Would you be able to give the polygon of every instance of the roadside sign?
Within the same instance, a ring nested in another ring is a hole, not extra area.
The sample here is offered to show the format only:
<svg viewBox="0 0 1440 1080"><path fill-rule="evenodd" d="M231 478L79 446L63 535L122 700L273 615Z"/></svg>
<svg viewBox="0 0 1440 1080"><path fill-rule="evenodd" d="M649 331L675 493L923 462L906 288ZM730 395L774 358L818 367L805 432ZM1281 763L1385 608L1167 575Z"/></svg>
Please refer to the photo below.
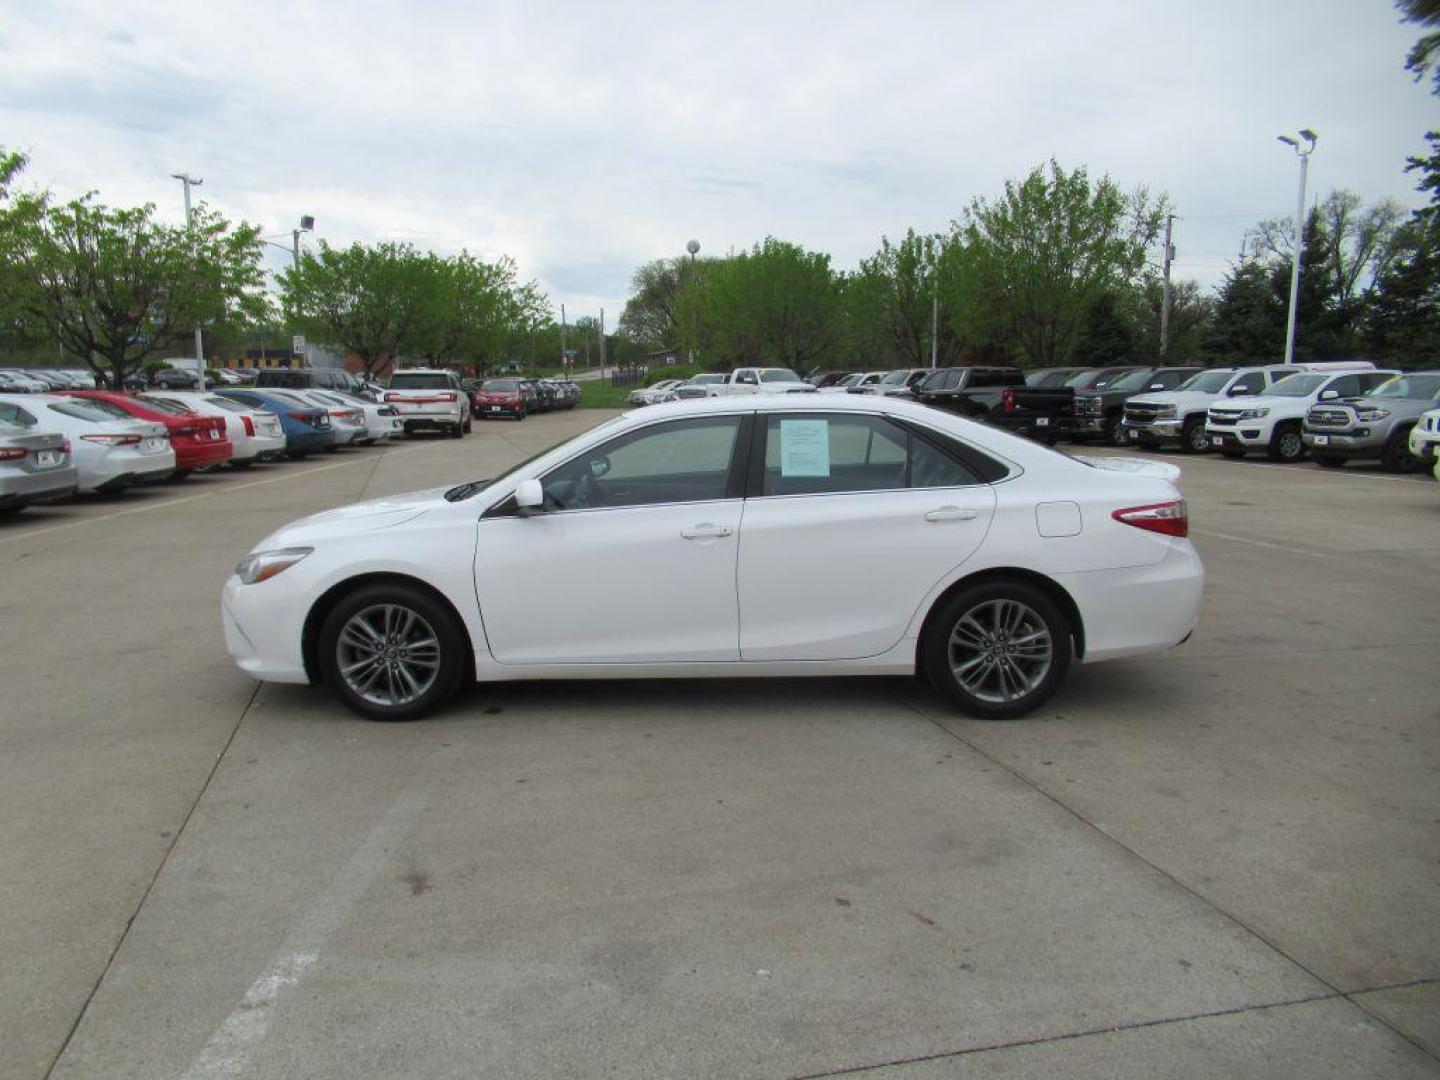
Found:
<svg viewBox="0 0 1440 1080"><path fill-rule="evenodd" d="M297 356L301 356L305 354L306 340L303 335L293 335L292 354Z"/></svg>

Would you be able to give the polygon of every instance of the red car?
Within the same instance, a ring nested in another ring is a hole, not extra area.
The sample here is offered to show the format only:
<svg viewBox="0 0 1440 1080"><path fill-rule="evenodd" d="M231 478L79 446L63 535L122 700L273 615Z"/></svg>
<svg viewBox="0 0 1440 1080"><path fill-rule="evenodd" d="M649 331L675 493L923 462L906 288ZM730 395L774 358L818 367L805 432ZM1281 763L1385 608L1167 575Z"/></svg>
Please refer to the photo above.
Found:
<svg viewBox="0 0 1440 1080"><path fill-rule="evenodd" d="M126 414L130 417L164 424L176 457L176 478L182 477L194 470L226 463L233 455L233 445L228 436L224 417L201 415L176 406L173 410L139 400L130 393L98 391L68 391L68 395L86 399L98 404L103 408L116 410L116 415Z"/></svg>
<svg viewBox="0 0 1440 1080"><path fill-rule="evenodd" d="M526 418L525 400L518 379L488 379L472 393L472 413L478 419L493 416L513 416L520 421Z"/></svg>

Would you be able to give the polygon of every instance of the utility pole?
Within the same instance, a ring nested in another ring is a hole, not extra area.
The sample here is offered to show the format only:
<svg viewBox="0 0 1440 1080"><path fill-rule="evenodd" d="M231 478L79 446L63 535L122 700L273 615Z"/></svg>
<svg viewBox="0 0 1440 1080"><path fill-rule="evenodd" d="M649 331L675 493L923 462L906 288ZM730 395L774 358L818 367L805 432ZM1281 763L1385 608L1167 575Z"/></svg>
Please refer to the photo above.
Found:
<svg viewBox="0 0 1440 1080"><path fill-rule="evenodd" d="M1172 299L1171 276L1171 265L1175 251L1172 242L1172 227L1176 214L1168 213L1166 217L1164 242L1163 285L1159 351L1161 365L1165 363L1168 347L1169 322Z"/></svg>
<svg viewBox="0 0 1440 1080"><path fill-rule="evenodd" d="M561 364L562 370L565 368L567 356L567 332L565 306L562 302L561 307L562 318L561 333Z"/></svg>
<svg viewBox="0 0 1440 1080"><path fill-rule="evenodd" d="M203 178L193 178L186 173L171 174L172 178L181 180L184 192L184 201L187 235L190 239L192 260L194 257L193 220L191 197L191 188L203 184ZM197 371L198 389L205 389L205 365L203 353L202 331L198 323L194 330L195 344L195 355L198 367Z"/></svg>
<svg viewBox="0 0 1440 1080"><path fill-rule="evenodd" d="M933 282L932 297L932 321L930 366L932 370L937 368L938 348L938 274Z"/></svg>
<svg viewBox="0 0 1440 1080"><path fill-rule="evenodd" d="M600 377L603 381L605 375L606 359L605 318L603 309L601 307L599 321L599 355Z"/></svg>

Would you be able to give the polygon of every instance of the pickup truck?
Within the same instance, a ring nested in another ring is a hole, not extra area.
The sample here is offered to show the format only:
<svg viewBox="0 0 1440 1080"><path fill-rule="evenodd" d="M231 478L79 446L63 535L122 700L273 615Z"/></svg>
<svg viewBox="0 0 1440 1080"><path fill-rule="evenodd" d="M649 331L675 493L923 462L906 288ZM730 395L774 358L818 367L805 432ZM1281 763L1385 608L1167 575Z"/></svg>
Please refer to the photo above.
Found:
<svg viewBox="0 0 1440 1080"><path fill-rule="evenodd" d="M943 367L932 372L915 386L912 392L915 400L969 418L986 419L1001 408L1004 391L1008 388L1019 388L1025 386L1025 376L1019 369L1011 367L977 367Z"/></svg>
<svg viewBox="0 0 1440 1080"><path fill-rule="evenodd" d="M1411 434L1425 413L1440 406L1440 371L1431 370L1404 374L1386 381L1362 398L1319 402L1308 410L1302 432L1304 445L1316 463L1326 467L1338 467L1351 460L1378 459L1388 471L1413 472L1423 463L1423 454L1413 452L1422 439L1412 439Z"/></svg>
<svg viewBox="0 0 1440 1080"><path fill-rule="evenodd" d="M989 422L1018 434L1034 438L1053 446L1059 439L1072 437L1077 425L1076 402L1082 393L1102 390L1121 377L1138 369L1131 367L1095 368L1072 377L1063 385L1024 385L1008 390L1003 394L999 411L986 418Z"/></svg>
<svg viewBox="0 0 1440 1080"><path fill-rule="evenodd" d="M1280 364L1260 367L1235 367L1210 369L1194 376L1172 391L1138 394L1126 401L1122 426L1128 441L1147 449L1157 449L1170 442L1177 442L1184 452L1199 453L1210 450L1210 439L1205 430L1207 410L1216 400L1262 394L1275 382L1296 369Z"/></svg>
<svg viewBox="0 0 1440 1080"><path fill-rule="evenodd" d="M1306 449L1302 434L1304 419L1312 406L1318 403L1361 397L1398 372L1376 370L1370 362L1356 362L1347 370L1334 370L1333 363L1328 369L1306 370L1306 365L1290 365L1300 369L1275 383L1264 394L1244 402L1217 402L1208 409L1206 431L1213 447L1226 457L1239 458L1256 451L1264 451L1271 461L1294 462L1304 457Z"/></svg>
<svg viewBox="0 0 1440 1080"><path fill-rule="evenodd" d="M780 368L743 367L734 369L724 381L706 386L706 395L710 397L762 394L816 393L816 388L800 379L792 370Z"/></svg>
<svg viewBox="0 0 1440 1080"><path fill-rule="evenodd" d="M1125 446L1128 441L1122 422L1125 401L1142 392L1171 391L1204 369L1197 367L1154 367L1134 371L1115 379L1100 389L1086 393L1077 392L1075 408L1076 417L1073 435L1075 441L1097 440L1115 446Z"/></svg>

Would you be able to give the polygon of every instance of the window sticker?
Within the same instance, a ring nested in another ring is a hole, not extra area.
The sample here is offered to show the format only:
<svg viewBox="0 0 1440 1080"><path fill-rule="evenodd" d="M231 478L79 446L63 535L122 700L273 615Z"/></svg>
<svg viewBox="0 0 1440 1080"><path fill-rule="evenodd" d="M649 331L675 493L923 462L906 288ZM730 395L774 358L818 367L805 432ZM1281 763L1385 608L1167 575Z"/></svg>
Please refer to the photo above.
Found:
<svg viewBox="0 0 1440 1080"><path fill-rule="evenodd" d="M782 477L830 477L830 463L828 421L821 419L781 419L780 424L780 453Z"/></svg>

